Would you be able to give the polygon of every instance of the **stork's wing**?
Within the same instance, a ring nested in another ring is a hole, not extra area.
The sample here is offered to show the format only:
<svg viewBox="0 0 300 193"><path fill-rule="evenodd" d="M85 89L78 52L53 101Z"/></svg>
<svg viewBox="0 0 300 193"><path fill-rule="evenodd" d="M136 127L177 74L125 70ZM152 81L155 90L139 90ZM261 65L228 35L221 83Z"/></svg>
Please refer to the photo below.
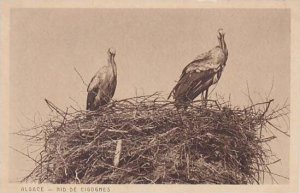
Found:
<svg viewBox="0 0 300 193"><path fill-rule="evenodd" d="M197 69L199 70L188 71L188 73L183 74L177 84L174 88L174 98L179 100L181 99L186 100L184 99L192 100L209 87L212 83L213 77L215 73L214 69ZM183 101L186 102L188 101Z"/></svg>
<svg viewBox="0 0 300 193"><path fill-rule="evenodd" d="M99 88L100 83L101 85L102 80L105 80L105 78L108 72L108 66L104 65L106 66L102 66L93 77L90 82L87 89L87 92L89 92L94 89Z"/></svg>
<svg viewBox="0 0 300 193"><path fill-rule="evenodd" d="M91 90L96 89L94 88L98 87L99 81L100 81L98 76L97 75L96 73L92 78L87 88L87 92L91 92Z"/></svg>
<svg viewBox="0 0 300 193"><path fill-rule="evenodd" d="M92 92L94 91L90 92L88 92L87 98L86 109L88 110L92 110L92 107L94 103L95 97L97 96L96 91Z"/></svg>
<svg viewBox="0 0 300 193"><path fill-rule="evenodd" d="M101 90L101 86L104 82L102 81L105 80L108 72L108 66L102 66L98 72L94 75L89 84L87 90L88 94L87 99L87 109L90 109L91 106L94 102L95 98L97 95L99 91L100 88Z"/></svg>
<svg viewBox="0 0 300 193"><path fill-rule="evenodd" d="M183 77L187 74L192 74L193 71L197 71L197 72L209 70L205 65L206 64L205 61L207 61L211 59L211 55L210 51L208 52L203 53L198 56L184 68L181 75L179 80L177 84L172 90L168 98L168 100L177 88L180 85L178 84L184 80L181 79L186 79Z"/></svg>
<svg viewBox="0 0 300 193"><path fill-rule="evenodd" d="M183 69L182 74L183 75L189 71L191 71L198 67L200 65L204 66L206 64L202 61L206 61L210 59L211 59L211 55L210 51L208 52L203 53L198 56Z"/></svg>
<svg viewBox="0 0 300 193"><path fill-rule="evenodd" d="M92 107L93 102L94 103L95 98L97 95L99 88L100 79L99 78L96 73L96 75L94 75L89 84L87 90L88 93L87 98L87 105L86 107L89 111Z"/></svg>

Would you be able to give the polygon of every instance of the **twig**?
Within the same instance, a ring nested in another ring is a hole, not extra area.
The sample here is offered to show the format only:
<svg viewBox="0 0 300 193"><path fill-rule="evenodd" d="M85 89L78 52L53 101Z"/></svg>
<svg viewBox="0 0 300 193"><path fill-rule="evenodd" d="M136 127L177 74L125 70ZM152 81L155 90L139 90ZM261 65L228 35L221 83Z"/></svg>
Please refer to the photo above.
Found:
<svg viewBox="0 0 300 193"><path fill-rule="evenodd" d="M120 159L121 152L122 148L122 140L118 140L117 143L115 152L114 161L114 166L117 167L118 167Z"/></svg>
<svg viewBox="0 0 300 193"><path fill-rule="evenodd" d="M88 87L88 85L84 80L82 76L77 70L74 66L74 69L79 76L85 86Z"/></svg>
<svg viewBox="0 0 300 193"><path fill-rule="evenodd" d="M40 163L37 161L29 155L22 152L10 146L9 145L10 148L19 153L25 156L33 161L38 164Z"/></svg>
<svg viewBox="0 0 300 193"><path fill-rule="evenodd" d="M50 110L54 110L60 115L63 117L64 117L64 112L60 109L47 99L46 98L44 99L46 103L50 109Z"/></svg>
<svg viewBox="0 0 300 193"><path fill-rule="evenodd" d="M281 130L269 121L267 119L267 123L268 123L275 129L285 135L289 137L291 136L288 134L286 134L288 133Z"/></svg>

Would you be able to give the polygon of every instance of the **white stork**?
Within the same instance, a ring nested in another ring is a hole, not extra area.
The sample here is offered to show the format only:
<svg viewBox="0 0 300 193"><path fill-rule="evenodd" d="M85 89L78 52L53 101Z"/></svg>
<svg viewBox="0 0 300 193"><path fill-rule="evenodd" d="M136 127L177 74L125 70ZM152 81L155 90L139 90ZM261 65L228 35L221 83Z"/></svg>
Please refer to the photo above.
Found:
<svg viewBox="0 0 300 193"><path fill-rule="evenodd" d="M114 95L117 83L117 68L114 59L116 52L114 48L110 48L107 53L108 53L108 60L107 65L101 67L99 71L94 75L89 84L87 90L88 93L87 98L87 107L86 105L87 110L89 110L93 111L98 109L99 107L109 103L113 96Z"/></svg>
<svg viewBox="0 0 300 193"><path fill-rule="evenodd" d="M207 52L200 55L193 61L186 66L183 70L179 80L175 87L172 90L168 98L169 99L173 93L175 101L176 106L182 105L186 108L188 104L194 100L198 95L202 93L202 97L205 90L205 99L207 99L208 94L208 90L210 86L218 82L220 78L228 57L228 52L226 44L224 38L225 34L222 29L219 29L217 39L218 37L219 45Z"/></svg>

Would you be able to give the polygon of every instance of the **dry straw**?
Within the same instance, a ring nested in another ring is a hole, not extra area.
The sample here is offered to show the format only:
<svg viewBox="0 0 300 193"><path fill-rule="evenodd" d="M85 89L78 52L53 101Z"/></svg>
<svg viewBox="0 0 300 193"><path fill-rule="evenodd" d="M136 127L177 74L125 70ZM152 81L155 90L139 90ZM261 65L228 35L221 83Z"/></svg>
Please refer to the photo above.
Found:
<svg viewBox="0 0 300 193"><path fill-rule="evenodd" d="M208 101L206 105L201 101L194 101L187 110L177 110L173 102L163 100L158 93L148 96L136 97L112 102L95 112L77 110L71 113L61 110L48 100L45 101L57 114L48 121L29 130L24 130L18 133L26 138L32 143L41 144L43 148L35 159L28 154L25 154L36 162L36 168L22 181L33 181L41 183L108 183L119 184L178 183L201 184L205 183L222 184L230 184L263 183L266 172L275 180L276 175L271 172L268 166L274 162L280 161L275 159L267 143L276 136L263 136L263 131L275 129L287 135L273 124L272 120L287 114L286 107L271 110L270 106L273 100L262 103L254 104L245 108L232 107L230 102Z"/></svg>

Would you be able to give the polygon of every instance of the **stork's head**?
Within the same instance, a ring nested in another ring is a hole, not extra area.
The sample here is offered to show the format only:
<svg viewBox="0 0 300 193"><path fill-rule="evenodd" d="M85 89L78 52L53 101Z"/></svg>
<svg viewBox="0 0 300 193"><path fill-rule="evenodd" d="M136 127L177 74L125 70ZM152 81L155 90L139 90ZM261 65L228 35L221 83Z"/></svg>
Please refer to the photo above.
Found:
<svg viewBox="0 0 300 193"><path fill-rule="evenodd" d="M114 56L116 55L116 52L115 48L109 48L108 50L108 54Z"/></svg>
<svg viewBox="0 0 300 193"><path fill-rule="evenodd" d="M218 36L219 46L223 51L225 53L226 59L228 55L228 53L227 46L224 38L225 34L224 30L221 28L219 29L218 30Z"/></svg>
<svg viewBox="0 0 300 193"><path fill-rule="evenodd" d="M224 28L219 28L218 31L218 39L224 38L225 34L225 33L223 29Z"/></svg>

